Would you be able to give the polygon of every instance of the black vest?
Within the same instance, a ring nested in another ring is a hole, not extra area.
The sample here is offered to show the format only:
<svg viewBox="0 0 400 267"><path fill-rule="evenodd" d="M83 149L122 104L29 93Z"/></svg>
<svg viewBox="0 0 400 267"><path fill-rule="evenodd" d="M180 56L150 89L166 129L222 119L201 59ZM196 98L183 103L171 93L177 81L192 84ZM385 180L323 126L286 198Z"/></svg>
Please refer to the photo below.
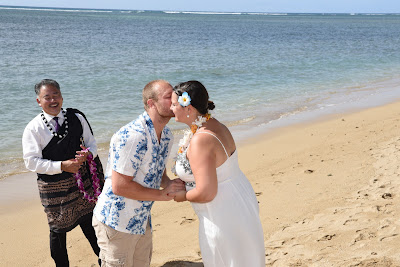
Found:
<svg viewBox="0 0 400 267"><path fill-rule="evenodd" d="M81 137L83 133L83 129L80 121L75 114L77 110L67 109L66 115L68 122L68 134L62 139L54 136L48 144L42 151L42 158L54 161L62 161L71 159L75 158L76 152L81 150L80 146L81 144ZM46 182L64 179L71 176L71 174L66 172L62 172L61 174L51 175L42 174L38 174L38 179ZM60 134L65 132L65 122L59 129Z"/></svg>
<svg viewBox="0 0 400 267"><path fill-rule="evenodd" d="M37 179L39 192L42 205L47 216L50 229L55 232L66 232L71 230L77 225L84 220L91 220L93 210L95 203L87 201L79 190L73 174L66 172L53 175L39 174ZM80 146L83 129L82 125L75 113L79 113L85 117L80 111L73 109L67 109L66 115L68 122L68 134L63 138L53 137L49 143L42 151L42 158L54 161L62 161L75 158L76 152L81 150ZM80 169L85 190L91 195L93 195L92 181L90 171L88 164L84 164ZM97 166L97 175L100 180L100 186L102 189L104 182L104 177L102 165L98 156L94 160ZM65 132L65 122L59 130L61 134Z"/></svg>

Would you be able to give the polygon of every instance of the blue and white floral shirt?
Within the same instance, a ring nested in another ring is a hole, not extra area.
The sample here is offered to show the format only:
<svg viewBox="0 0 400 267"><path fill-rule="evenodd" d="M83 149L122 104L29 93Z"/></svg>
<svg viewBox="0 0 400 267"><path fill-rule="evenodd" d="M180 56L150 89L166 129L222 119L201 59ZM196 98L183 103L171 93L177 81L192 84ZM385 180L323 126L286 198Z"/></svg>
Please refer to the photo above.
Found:
<svg viewBox="0 0 400 267"><path fill-rule="evenodd" d="M112 170L128 176L132 176L134 181L145 187L159 189L161 184L163 174L168 156L172 146L173 137L172 133L168 127L164 127L159 144L152 121L146 111L135 120L127 124L114 134L110 142L110 147L103 191L99 197L94 211L94 215L100 221L118 231L127 233L144 235L148 219L151 226L151 207L155 201L143 201L135 200L116 195L112 191L111 178Z"/></svg>

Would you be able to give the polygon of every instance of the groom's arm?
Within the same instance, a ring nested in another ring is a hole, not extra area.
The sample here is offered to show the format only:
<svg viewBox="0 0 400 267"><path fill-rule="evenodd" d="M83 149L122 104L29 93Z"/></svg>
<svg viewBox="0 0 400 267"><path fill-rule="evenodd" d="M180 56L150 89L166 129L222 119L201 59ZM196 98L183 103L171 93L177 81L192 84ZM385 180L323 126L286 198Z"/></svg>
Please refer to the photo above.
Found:
<svg viewBox="0 0 400 267"><path fill-rule="evenodd" d="M161 190L157 189L149 188L145 187L134 181L132 176L128 176L117 172L113 170L112 173L112 189L114 194L128 198L136 200L145 201L170 201L173 197L167 194L176 190L175 185L171 185Z"/></svg>

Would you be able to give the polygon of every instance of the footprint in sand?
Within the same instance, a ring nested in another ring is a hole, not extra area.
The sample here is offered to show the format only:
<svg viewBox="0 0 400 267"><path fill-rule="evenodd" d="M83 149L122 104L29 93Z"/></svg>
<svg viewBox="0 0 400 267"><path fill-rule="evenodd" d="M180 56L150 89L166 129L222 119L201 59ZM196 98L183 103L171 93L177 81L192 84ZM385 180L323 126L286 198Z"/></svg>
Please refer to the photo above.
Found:
<svg viewBox="0 0 400 267"><path fill-rule="evenodd" d="M327 234L329 235L326 235L316 241L320 242L322 241L326 241L333 240L331 239L337 235L335 234L331 235Z"/></svg>
<svg viewBox="0 0 400 267"><path fill-rule="evenodd" d="M383 240L387 241L385 240L398 236L398 234L395 234L387 236L381 238L380 241L385 241Z"/></svg>
<svg viewBox="0 0 400 267"><path fill-rule="evenodd" d="M387 203L389 204L381 205L377 205L376 208L377 211L385 214L392 214L393 212L393 203Z"/></svg>
<svg viewBox="0 0 400 267"><path fill-rule="evenodd" d="M359 235L354 239L353 246L356 243L361 241L373 239L377 237L376 234L377 233L371 232L362 232L364 233L359 233Z"/></svg>
<svg viewBox="0 0 400 267"><path fill-rule="evenodd" d="M183 217L183 219L180 224L181 225L182 225L194 222L196 220L194 219Z"/></svg>
<svg viewBox="0 0 400 267"><path fill-rule="evenodd" d="M280 175L284 174L284 172L277 172L279 173L275 173L271 174L271 176Z"/></svg>
<svg viewBox="0 0 400 267"><path fill-rule="evenodd" d="M382 266L388 267L395 266L391 260L385 257L376 259L370 259L364 260L356 264L352 265L348 266L350 267L354 267L371 266Z"/></svg>
<svg viewBox="0 0 400 267"><path fill-rule="evenodd" d="M347 225L351 223L357 222L359 220L357 219L350 219L346 220L343 224L343 225Z"/></svg>
<svg viewBox="0 0 400 267"><path fill-rule="evenodd" d="M374 154L374 171L370 176L367 184L361 187L356 187L352 194L345 197L346 203L339 206L335 206L305 219L283 225L281 229L272 234L265 242L266 250L266 265L275 267L286 266L307 266L314 267L318 266L387 267L400 266L399 250L400 228L398 221L400 209L399 200L396 192L400 192L400 168L398 164L400 160L400 137L395 143L391 142L386 150L382 145L377 149L380 153L374 150L368 153ZM312 170L309 175L315 175L319 170ZM307 168L301 165L301 171L307 172Z"/></svg>
<svg viewBox="0 0 400 267"><path fill-rule="evenodd" d="M393 197L394 196L390 193L384 193L382 196L382 198L387 199L392 199Z"/></svg>

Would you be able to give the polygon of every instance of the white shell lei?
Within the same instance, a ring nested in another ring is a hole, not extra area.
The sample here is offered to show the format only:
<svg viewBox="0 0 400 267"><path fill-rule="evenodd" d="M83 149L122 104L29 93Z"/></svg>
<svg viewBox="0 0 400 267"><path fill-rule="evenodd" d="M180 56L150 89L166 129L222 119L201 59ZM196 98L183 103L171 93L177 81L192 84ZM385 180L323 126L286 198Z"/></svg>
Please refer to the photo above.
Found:
<svg viewBox="0 0 400 267"><path fill-rule="evenodd" d="M53 128L51 127L49 122L47 120L44 115L44 113L42 110L41 115L42 119L47 127L49 129L53 136L57 137L61 139L68 135L68 122L66 114L66 111L62 109L62 112L64 116L65 120L64 122L65 126L65 130L63 134L62 135L58 133L54 132Z"/></svg>
<svg viewBox="0 0 400 267"><path fill-rule="evenodd" d="M202 127L202 124L212 118L212 115L208 113L209 114L207 114L203 116L198 116L197 118L192 124L190 128L186 130L183 136L180 140L178 146L179 144L178 154L183 153L187 148L189 144L191 139L198 129ZM172 172L176 175L175 163L172 168ZM176 162L177 157L174 158L175 162Z"/></svg>
<svg viewBox="0 0 400 267"><path fill-rule="evenodd" d="M197 126L194 132L193 129L192 131L193 127L185 131L183 138L179 141L179 147L181 147L183 152L186 149L189 144L191 139L198 129L202 127L202 124L208 120L206 117L202 116L198 116L198 118L192 123L192 127L193 125ZM211 118L211 115L208 117Z"/></svg>

